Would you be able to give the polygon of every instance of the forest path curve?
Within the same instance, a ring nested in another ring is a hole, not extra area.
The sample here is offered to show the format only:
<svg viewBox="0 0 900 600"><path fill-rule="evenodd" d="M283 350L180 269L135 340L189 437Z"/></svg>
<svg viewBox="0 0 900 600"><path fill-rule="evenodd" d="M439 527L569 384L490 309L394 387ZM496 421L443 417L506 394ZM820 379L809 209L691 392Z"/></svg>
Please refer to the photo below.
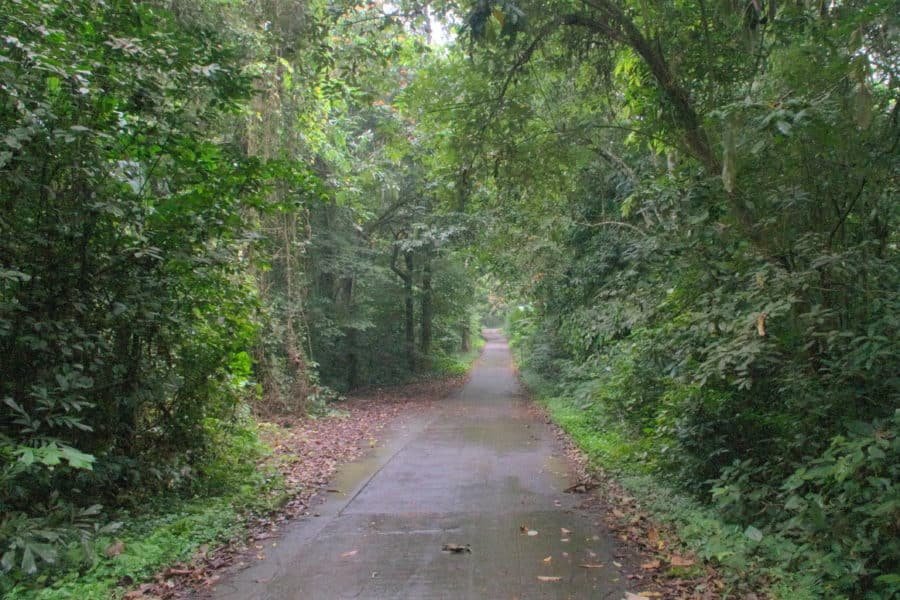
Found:
<svg viewBox="0 0 900 600"><path fill-rule="evenodd" d="M343 492L331 495L315 516L290 526L281 539L264 547L259 561L219 583L211 596L217 600L448 599L619 599L624 596L623 577L614 563L612 538L591 515L577 508L579 497L563 492L570 480L569 466L551 428L533 411L518 384L507 343L498 330L485 330L487 345L472 372L469 382L458 392L392 435L387 443L370 456L342 468L333 486ZM470 545L471 552L451 553L441 550L445 544Z"/></svg>

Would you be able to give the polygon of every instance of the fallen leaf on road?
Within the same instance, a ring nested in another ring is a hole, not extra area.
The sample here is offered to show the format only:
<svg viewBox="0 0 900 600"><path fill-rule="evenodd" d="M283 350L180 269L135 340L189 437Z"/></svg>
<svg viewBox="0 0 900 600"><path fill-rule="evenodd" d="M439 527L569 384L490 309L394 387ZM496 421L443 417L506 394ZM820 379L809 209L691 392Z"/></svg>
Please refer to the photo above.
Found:
<svg viewBox="0 0 900 600"><path fill-rule="evenodd" d="M541 561L546 564L547 564L551 563L552 559L552 555L550 556L548 556Z"/></svg>
<svg viewBox="0 0 900 600"><path fill-rule="evenodd" d="M579 567L587 569L597 569L602 568L605 566L603 564L597 563L583 563L578 565L580 566Z"/></svg>
<svg viewBox="0 0 900 600"><path fill-rule="evenodd" d="M649 600L649 598L645 596L628 592L625 592L625 595L624 600Z"/></svg>
<svg viewBox="0 0 900 600"><path fill-rule="evenodd" d="M537 580L544 582L557 582L561 581L561 577L559 576L537 576Z"/></svg>
<svg viewBox="0 0 900 600"><path fill-rule="evenodd" d="M538 535L538 531L534 530L528 530L527 533L527 535L532 537Z"/></svg>
<svg viewBox="0 0 900 600"><path fill-rule="evenodd" d="M346 558L351 557L357 554L358 550L355 549L341 554L341 558Z"/></svg>
<svg viewBox="0 0 900 600"><path fill-rule="evenodd" d="M669 559L669 563L673 566L681 566L685 567L694 565L695 561L691 559L677 555L672 555Z"/></svg>
<svg viewBox="0 0 900 600"><path fill-rule="evenodd" d="M613 561L613 565L617 567L617 568L621 568L622 566L622 564L616 561Z"/></svg>
<svg viewBox="0 0 900 600"><path fill-rule="evenodd" d="M568 538L561 538L560 542L568 542L571 540Z"/></svg>
<svg viewBox="0 0 900 600"><path fill-rule="evenodd" d="M660 568L661 564L660 560L656 559L641 564L641 568L645 570L655 570Z"/></svg>
<svg viewBox="0 0 900 600"><path fill-rule="evenodd" d="M561 528L561 534L565 536L571 533L571 530L569 530L565 528Z"/></svg>
<svg viewBox="0 0 900 600"><path fill-rule="evenodd" d="M648 598L655 598L662 597L662 593L654 591L643 591L639 593L640 596Z"/></svg>
<svg viewBox="0 0 900 600"><path fill-rule="evenodd" d="M449 543L442 546L442 551L454 553L471 553L471 547L469 544L463 545Z"/></svg>

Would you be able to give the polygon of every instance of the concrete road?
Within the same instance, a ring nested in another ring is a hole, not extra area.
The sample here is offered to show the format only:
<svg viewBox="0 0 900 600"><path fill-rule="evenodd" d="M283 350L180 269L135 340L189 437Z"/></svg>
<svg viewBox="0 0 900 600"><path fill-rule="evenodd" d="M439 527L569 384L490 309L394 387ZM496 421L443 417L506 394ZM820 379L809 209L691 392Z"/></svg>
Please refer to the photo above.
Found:
<svg viewBox="0 0 900 600"><path fill-rule="evenodd" d="M607 533L593 525L595 519L576 508L579 498L562 492L570 483L568 467L549 427L527 411L527 404L516 381L507 344L497 330L486 330L488 343L466 386L432 412L389 436L388 443L368 458L344 467L334 485L343 494L331 494L315 516L290 526L276 545L267 539L263 558L219 583L212 597L221 600L446 599L622 599L625 587L612 556L612 544ZM445 544L468 545L472 551L458 554L441 551Z"/></svg>

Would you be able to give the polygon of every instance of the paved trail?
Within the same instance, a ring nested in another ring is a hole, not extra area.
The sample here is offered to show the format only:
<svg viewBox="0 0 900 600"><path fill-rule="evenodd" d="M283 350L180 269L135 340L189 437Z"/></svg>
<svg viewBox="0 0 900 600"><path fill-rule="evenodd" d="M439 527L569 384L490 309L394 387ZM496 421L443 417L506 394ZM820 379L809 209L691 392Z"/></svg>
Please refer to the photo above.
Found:
<svg viewBox="0 0 900 600"><path fill-rule="evenodd" d="M276 546L266 545L266 558L221 582L212 596L218 600L446 599L468 600L568 598L620 600L624 593L607 534L592 525L594 519L575 508L579 498L561 491L569 484L566 464L547 425L530 414L516 381L507 344L497 331L487 330L487 345L463 390L394 435L370 458L345 467L334 486L346 493L332 494L316 516L290 526ZM470 544L472 553L452 554L441 551L444 544ZM528 535L519 529L524 525L538 534ZM603 568L583 568L581 564L603 564ZM559 577L559 581L542 581L537 577Z"/></svg>

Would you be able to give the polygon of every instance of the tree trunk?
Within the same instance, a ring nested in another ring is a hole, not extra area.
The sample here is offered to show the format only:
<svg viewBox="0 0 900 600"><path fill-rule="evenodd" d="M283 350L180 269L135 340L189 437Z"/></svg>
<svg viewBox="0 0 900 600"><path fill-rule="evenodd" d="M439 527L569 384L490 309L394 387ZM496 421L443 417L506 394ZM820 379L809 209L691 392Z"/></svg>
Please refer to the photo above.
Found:
<svg viewBox="0 0 900 600"><path fill-rule="evenodd" d="M431 352L433 308L432 271L432 249L430 246L425 249L423 261L422 289L421 308L421 329L420 352L426 359Z"/></svg>
<svg viewBox="0 0 900 600"><path fill-rule="evenodd" d="M344 327L345 340L346 344L346 381L349 390L358 387L359 381L359 363L357 351L357 336L358 330L354 327ZM353 308L353 302L352 298L354 282L352 277L347 277L342 280L342 287L344 307L348 314L352 314Z"/></svg>
<svg viewBox="0 0 900 600"><path fill-rule="evenodd" d="M404 287L405 321L405 340L404 349L409 371L413 373L416 369L415 342L414 299L413 281L414 269L414 260L412 251L404 252L405 271L398 268L396 262L400 250L395 245L391 260L391 270L403 281Z"/></svg>
<svg viewBox="0 0 900 600"><path fill-rule="evenodd" d="M412 277L414 265L412 252L405 253L406 275L404 282L405 310L405 350L409 372L414 372L416 369L415 340L414 304L413 285L413 277Z"/></svg>

